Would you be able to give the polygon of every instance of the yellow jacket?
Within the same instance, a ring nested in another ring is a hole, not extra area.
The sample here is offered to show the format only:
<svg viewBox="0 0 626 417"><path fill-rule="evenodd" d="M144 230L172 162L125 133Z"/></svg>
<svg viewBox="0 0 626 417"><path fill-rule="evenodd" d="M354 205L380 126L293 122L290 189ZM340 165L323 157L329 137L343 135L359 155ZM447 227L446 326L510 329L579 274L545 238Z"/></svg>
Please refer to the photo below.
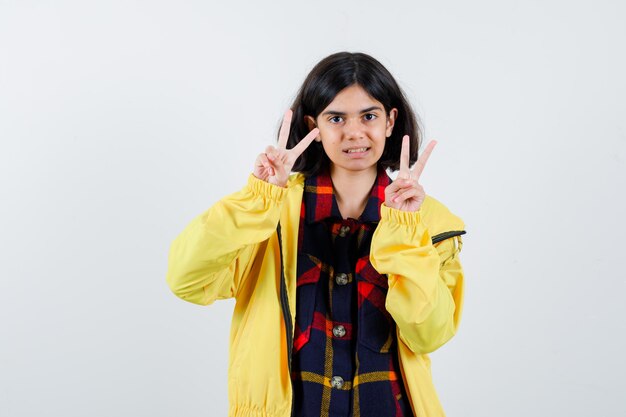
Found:
<svg viewBox="0 0 626 417"><path fill-rule="evenodd" d="M224 198L192 221L174 241L171 246L166 280L173 293L182 299L200 305L208 305L219 299L235 297L236 302L231 324L228 386L230 407L229 417L290 417L292 412L292 388L290 374L295 314L297 245L304 176L297 173L291 175L286 188L273 185L250 175L247 184L243 189ZM387 274L389 286L385 306L397 324L399 361L405 386L415 415L421 417L445 416L432 383L428 353L440 347L455 334L461 315L463 292L463 271L457 255L462 247L463 222L442 204L427 195L419 211L412 213L381 206L381 219L372 238L370 261L379 273Z"/></svg>

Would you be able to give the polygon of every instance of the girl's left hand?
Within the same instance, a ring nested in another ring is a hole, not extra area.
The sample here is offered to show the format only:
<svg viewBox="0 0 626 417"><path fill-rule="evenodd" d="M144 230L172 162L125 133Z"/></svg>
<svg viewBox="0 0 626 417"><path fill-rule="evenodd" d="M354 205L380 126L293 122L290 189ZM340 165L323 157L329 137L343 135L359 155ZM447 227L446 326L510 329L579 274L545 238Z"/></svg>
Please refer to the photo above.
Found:
<svg viewBox="0 0 626 417"><path fill-rule="evenodd" d="M425 193L423 188L419 183L419 178L432 151L437 142L433 140L429 142L422 154L416 162L414 172L409 169L410 159L410 145L409 136L405 135L403 139L401 153L400 169L397 177L385 190L385 206L404 211L414 212L419 210L425 198Z"/></svg>

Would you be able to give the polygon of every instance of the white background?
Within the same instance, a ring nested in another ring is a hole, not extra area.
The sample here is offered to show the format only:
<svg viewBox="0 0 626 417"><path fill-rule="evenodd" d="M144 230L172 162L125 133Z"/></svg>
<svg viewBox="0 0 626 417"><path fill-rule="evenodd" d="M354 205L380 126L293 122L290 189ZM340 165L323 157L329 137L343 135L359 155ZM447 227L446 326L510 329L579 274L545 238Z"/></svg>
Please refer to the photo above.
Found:
<svg viewBox="0 0 626 417"><path fill-rule="evenodd" d="M243 187L256 155L274 141L281 117L311 67L328 54L342 50L367 52L381 61L399 80L425 124L426 138L439 140L422 177L424 188L467 222L462 258L467 276L463 321L457 336L432 355L435 385L449 417L626 416L624 223L626 178L626 5L620 1L442 1L394 3L366 1L267 2L127 1L0 1L0 416L39 416L225 416L227 412L227 346L232 299L205 308L181 301L171 293L165 282L169 244L190 220L223 196Z"/></svg>

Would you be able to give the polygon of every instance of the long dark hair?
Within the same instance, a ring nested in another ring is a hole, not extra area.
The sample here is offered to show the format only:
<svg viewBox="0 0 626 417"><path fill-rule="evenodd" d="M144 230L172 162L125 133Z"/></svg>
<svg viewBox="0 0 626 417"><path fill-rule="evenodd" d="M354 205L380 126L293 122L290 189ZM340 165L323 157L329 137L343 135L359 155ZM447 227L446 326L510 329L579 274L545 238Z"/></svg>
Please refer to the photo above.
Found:
<svg viewBox="0 0 626 417"><path fill-rule="evenodd" d="M293 148L310 130L305 120L306 115L316 118L333 100L337 94L345 88L354 85L359 85L373 98L383 104L387 117L392 108L397 108L398 112L392 134L386 141L385 148L378 163L384 169L399 170L402 136L409 135L411 143L410 162L411 166L417 159L422 139L421 129L413 110L395 79L381 63L369 55L362 53L339 52L322 59L311 71L300 88L291 107L293 114L287 148ZM315 175L331 163L320 142L314 141L299 157L293 167L293 171L300 172L307 176Z"/></svg>

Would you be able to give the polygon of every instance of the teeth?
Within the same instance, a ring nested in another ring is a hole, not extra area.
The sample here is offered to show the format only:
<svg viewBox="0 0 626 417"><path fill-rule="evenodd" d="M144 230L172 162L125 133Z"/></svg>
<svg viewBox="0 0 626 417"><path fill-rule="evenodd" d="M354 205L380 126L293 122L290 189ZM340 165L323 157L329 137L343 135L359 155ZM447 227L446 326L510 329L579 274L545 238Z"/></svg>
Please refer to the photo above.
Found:
<svg viewBox="0 0 626 417"><path fill-rule="evenodd" d="M360 152L364 152L368 149L365 147L363 148L353 149L346 151L349 153Z"/></svg>

